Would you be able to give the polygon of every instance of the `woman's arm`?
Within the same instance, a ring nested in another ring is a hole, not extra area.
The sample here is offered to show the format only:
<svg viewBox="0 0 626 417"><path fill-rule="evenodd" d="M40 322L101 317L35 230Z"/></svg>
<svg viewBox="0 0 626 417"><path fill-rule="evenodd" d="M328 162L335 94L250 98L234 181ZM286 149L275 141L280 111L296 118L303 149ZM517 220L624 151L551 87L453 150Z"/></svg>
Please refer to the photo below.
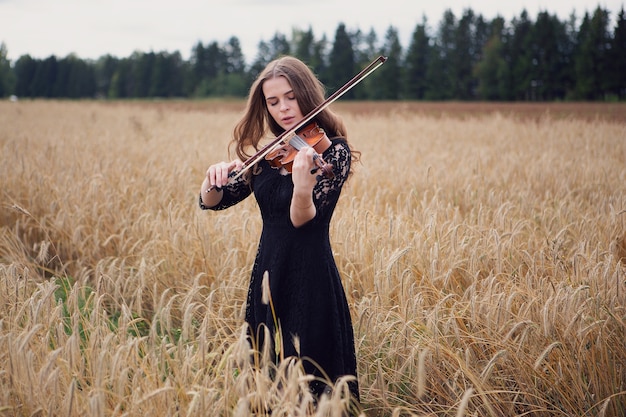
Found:
<svg viewBox="0 0 626 417"><path fill-rule="evenodd" d="M211 208L216 206L221 200L223 196L223 190L214 187L211 191L207 192L211 185L209 180L206 176L201 187L200 193L201 199L202 204L207 208Z"/></svg>
<svg viewBox="0 0 626 417"><path fill-rule="evenodd" d="M316 153L313 148L307 147L296 154L292 167L292 180L294 184L294 188L290 208L290 217L293 225L297 228L305 224L314 218L316 214L316 208L314 204L312 192L314 187L317 182L317 174L310 171L315 168L313 157Z"/></svg>

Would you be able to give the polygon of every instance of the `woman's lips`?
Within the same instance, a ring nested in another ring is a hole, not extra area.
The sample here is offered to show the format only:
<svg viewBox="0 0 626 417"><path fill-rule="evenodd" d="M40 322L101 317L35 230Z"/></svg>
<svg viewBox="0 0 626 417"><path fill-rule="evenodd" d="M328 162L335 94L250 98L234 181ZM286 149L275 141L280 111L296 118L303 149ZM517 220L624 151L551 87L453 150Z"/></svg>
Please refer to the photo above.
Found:
<svg viewBox="0 0 626 417"><path fill-rule="evenodd" d="M288 117L281 119L281 121L284 129L285 128L286 128L294 124L295 124L295 118L293 117Z"/></svg>

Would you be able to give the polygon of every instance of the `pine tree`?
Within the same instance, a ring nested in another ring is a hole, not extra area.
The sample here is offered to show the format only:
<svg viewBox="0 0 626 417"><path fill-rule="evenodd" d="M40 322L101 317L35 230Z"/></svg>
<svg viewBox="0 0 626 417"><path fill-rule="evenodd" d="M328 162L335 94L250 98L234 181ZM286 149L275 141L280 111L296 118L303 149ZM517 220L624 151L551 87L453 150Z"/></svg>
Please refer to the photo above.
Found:
<svg viewBox="0 0 626 417"><path fill-rule="evenodd" d="M608 67L608 51L611 46L611 41L608 32L608 12L599 7L597 7L591 19L586 13L580 28L579 34L578 48L575 57L576 85L576 94L579 99L592 100L602 99L610 87L610 80L606 77Z"/></svg>
<svg viewBox="0 0 626 417"><path fill-rule="evenodd" d="M431 51L431 55L429 60L430 64L427 71L428 86L425 94L425 98L431 100L447 100L455 98L454 91L454 87L456 83L453 58L456 50L455 36L456 28L456 18L451 10L449 9L444 12L443 18L440 23Z"/></svg>
<svg viewBox="0 0 626 417"><path fill-rule="evenodd" d="M611 42L609 57L609 65L607 69L608 77L607 87L615 97L621 100L626 99L626 15L623 7L618 15Z"/></svg>
<svg viewBox="0 0 626 417"><path fill-rule="evenodd" d="M504 27L504 19L498 17L492 22L491 26L492 36L486 43L481 54L481 60L476 64L474 73L478 82L478 97L484 100L505 100L509 99L510 89L510 71L507 64L506 41L506 35Z"/></svg>
<svg viewBox="0 0 626 417"><path fill-rule="evenodd" d="M333 45L330 54L329 61L327 85L331 93L339 88L352 78L355 74L355 64L354 53L350 37L347 32L344 24L340 23L337 28ZM348 91L343 97L346 99L353 98L353 91Z"/></svg>
<svg viewBox="0 0 626 417"><path fill-rule="evenodd" d="M424 15L421 24L417 25L412 35L411 41L408 48L405 60L405 87L406 85L405 93L407 99L416 99L420 100L425 98L427 83L426 76L429 63L430 51L429 38L426 25L427 21Z"/></svg>
<svg viewBox="0 0 626 417"><path fill-rule="evenodd" d="M475 16L471 9L466 9L458 23L454 31L454 43L451 51L450 62L452 63L451 74L452 94L454 98L462 100L468 100L473 98L474 94L474 80L472 76L474 61L474 38L473 29Z"/></svg>
<svg viewBox="0 0 626 417"><path fill-rule="evenodd" d="M14 93L14 74L11 68L11 64L8 58L8 49L3 41L0 45L0 98L8 96Z"/></svg>
<svg viewBox="0 0 626 417"><path fill-rule="evenodd" d="M509 48L510 60L512 96L516 100L522 100L527 101L532 99L532 91L531 87L532 79L532 36L533 24L528 17L528 13L524 9L519 18L514 18L512 23L513 31Z"/></svg>
<svg viewBox="0 0 626 417"><path fill-rule="evenodd" d="M385 64L376 74L372 75L376 77L374 96L373 98L387 100L399 100L403 95L401 82L403 78L402 61L403 63L402 49L399 40L397 29L390 25L385 36L385 42L380 53L387 57Z"/></svg>

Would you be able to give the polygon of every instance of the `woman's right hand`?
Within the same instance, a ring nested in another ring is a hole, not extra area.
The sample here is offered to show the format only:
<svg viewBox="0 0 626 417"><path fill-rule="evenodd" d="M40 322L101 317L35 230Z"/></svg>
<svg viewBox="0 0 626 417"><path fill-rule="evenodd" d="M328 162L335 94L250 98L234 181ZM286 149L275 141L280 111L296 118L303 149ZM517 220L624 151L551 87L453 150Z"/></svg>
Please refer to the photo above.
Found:
<svg viewBox="0 0 626 417"><path fill-rule="evenodd" d="M243 165L242 160L237 159L230 162L226 162L222 161L209 167L206 172L206 180L208 180L208 185L213 186L217 188L221 188L227 184L229 179L228 176L231 172L242 169Z"/></svg>
<svg viewBox="0 0 626 417"><path fill-rule="evenodd" d="M216 206L221 200L223 194L221 191L221 187L225 186L228 182L228 176L232 171L242 169L243 165L242 161L238 159L230 162L220 162L209 167L206 172L201 188L200 193L203 204L208 208Z"/></svg>

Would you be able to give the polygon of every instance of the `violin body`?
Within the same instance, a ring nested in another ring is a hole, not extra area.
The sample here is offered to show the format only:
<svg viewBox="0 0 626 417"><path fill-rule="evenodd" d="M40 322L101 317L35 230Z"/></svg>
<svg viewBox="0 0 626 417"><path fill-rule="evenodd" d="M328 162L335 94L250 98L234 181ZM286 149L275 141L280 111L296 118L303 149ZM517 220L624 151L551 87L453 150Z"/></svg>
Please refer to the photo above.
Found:
<svg viewBox="0 0 626 417"><path fill-rule="evenodd" d="M326 177L331 178L335 175L332 172L332 165L324 163L320 155L331 146L331 142L325 132L316 122L312 122L297 131L295 135L301 140L297 141L295 136L288 143L277 149L268 153L265 157L273 168L285 168L288 172L292 172L292 167L295 156L301 148L298 144L303 142L314 149L317 154L314 158L318 167Z"/></svg>

